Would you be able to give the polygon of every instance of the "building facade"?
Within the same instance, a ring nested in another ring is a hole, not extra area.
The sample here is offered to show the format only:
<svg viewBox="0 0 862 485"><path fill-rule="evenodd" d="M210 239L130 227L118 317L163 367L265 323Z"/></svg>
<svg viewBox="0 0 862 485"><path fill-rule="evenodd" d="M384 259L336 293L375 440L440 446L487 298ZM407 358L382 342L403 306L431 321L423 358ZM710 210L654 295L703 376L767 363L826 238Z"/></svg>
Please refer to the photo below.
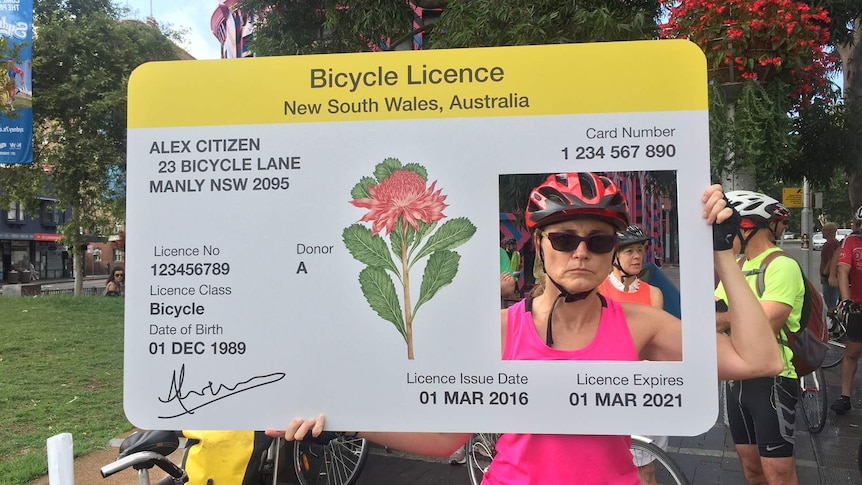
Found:
<svg viewBox="0 0 862 485"><path fill-rule="evenodd" d="M0 257L2 261L0 279L9 282L19 282L23 273L34 272L34 277L49 278L68 277L71 273L71 254L66 247L59 243L63 236L57 232L57 227L71 217L71 211L57 206L54 200L43 198L40 202L39 213L33 214L26 213L21 203L14 203L0 212Z"/></svg>

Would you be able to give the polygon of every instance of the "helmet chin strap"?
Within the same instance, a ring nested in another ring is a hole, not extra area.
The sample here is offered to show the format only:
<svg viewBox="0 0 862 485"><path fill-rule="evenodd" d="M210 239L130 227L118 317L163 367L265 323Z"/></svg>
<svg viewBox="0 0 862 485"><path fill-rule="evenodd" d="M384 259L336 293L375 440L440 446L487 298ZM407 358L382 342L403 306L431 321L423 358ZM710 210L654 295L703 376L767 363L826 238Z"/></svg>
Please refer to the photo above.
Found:
<svg viewBox="0 0 862 485"><path fill-rule="evenodd" d="M618 253L614 254L614 259L612 264L614 268L618 269L621 273L623 277L624 278L626 278L635 277L639 275L629 273L624 270L619 262Z"/></svg>
<svg viewBox="0 0 862 485"><path fill-rule="evenodd" d="M552 278L550 276L546 270L545 277L559 290L560 294L555 299L549 312L547 324L546 337L546 345L553 348L553 342L552 319L554 310L557 303L558 303L562 297L566 303L579 301L584 299L596 290L594 289L577 293L571 293ZM545 265L543 251L540 246L539 254L544 269Z"/></svg>
<svg viewBox="0 0 862 485"><path fill-rule="evenodd" d="M748 243L761 228L760 227L756 227L751 230L750 234L746 238L743 234L742 229L738 229L738 237L740 241L740 251L744 254Z"/></svg>

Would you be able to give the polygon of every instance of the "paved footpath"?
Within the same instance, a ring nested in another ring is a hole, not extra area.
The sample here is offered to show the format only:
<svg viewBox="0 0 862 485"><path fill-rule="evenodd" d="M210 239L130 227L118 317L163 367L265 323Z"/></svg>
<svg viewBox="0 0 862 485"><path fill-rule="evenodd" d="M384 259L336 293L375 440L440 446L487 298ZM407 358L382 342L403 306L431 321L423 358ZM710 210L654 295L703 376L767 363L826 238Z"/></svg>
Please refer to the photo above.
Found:
<svg viewBox="0 0 862 485"><path fill-rule="evenodd" d="M805 425L798 422L796 444L797 467L801 485L859 485L862 481L857 463L857 452L862 441L862 387L857 384L853 394L853 410L844 416L837 416L830 411L825 429L820 434L812 435L803 430ZM693 485L721 484L726 485L745 485L740 463L735 453L729 431L719 417L715 425L705 433L694 437L670 437L669 450ZM374 446L358 483L362 485L460 485L469 483L465 466L450 466L445 460L428 459L392 452ZM134 473L126 471L108 479L101 479L99 468L116 458L116 449L108 446L103 450L75 460L75 485L132 485L136 483ZM826 371L829 403L839 395L839 373L837 367ZM678 270L671 265L663 269L673 280L678 281ZM48 485L47 478L32 482L36 485Z"/></svg>

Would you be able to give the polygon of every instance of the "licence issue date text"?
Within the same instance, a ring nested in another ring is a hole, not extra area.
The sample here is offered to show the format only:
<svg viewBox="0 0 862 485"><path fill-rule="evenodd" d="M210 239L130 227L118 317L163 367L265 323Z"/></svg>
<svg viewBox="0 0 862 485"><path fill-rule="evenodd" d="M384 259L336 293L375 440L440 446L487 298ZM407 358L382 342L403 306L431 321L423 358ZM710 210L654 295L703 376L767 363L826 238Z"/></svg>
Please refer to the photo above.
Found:
<svg viewBox="0 0 862 485"><path fill-rule="evenodd" d="M480 391L454 390L441 392L433 391L421 391L419 394L419 403L425 405L434 405L438 404L451 405L479 405L502 406L526 406L529 402L529 397L527 392L521 391Z"/></svg>

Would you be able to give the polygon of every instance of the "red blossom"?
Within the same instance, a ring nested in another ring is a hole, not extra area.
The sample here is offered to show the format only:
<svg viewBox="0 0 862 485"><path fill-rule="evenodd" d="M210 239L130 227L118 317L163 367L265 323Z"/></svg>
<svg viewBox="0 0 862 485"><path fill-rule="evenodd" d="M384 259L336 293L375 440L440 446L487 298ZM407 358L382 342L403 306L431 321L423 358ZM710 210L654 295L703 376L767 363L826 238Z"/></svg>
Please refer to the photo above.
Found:
<svg viewBox="0 0 862 485"><path fill-rule="evenodd" d="M366 222L372 222L372 233L376 234L383 230L387 234L391 233L399 219L403 217L405 223L418 230L418 221L429 223L441 220L445 217L442 212L448 205L444 203L446 196L441 194L442 189L435 192L436 181L426 188L426 181L413 171L401 169L394 171L377 185L369 187L370 198L364 198L351 201L354 206L370 209L359 221Z"/></svg>
<svg viewBox="0 0 862 485"><path fill-rule="evenodd" d="M826 80L837 64L836 53L826 51L830 36L828 26L831 20L827 11L821 7L812 7L799 0L659 0L670 12L666 28L661 31L662 38L686 38L698 44L704 50L715 77L727 76L728 69L717 69L732 60L740 79L764 81L776 78L788 84L800 103L804 103L815 94L815 87L828 85ZM727 78L716 82L728 82Z"/></svg>

